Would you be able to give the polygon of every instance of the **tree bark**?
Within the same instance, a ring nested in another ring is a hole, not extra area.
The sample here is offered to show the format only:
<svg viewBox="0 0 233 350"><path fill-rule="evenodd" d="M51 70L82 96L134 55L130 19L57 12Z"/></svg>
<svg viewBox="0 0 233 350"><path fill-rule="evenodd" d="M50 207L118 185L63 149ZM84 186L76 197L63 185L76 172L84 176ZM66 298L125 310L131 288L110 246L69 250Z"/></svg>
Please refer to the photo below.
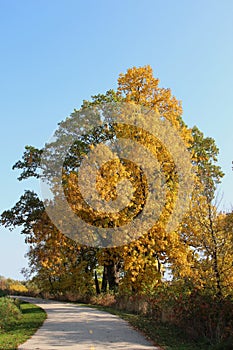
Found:
<svg viewBox="0 0 233 350"><path fill-rule="evenodd" d="M116 292L118 289L120 277L120 264L112 260L113 261L109 261L107 265L106 263L104 266L102 281L101 291L105 293L107 291L107 287L109 287L109 290L112 291Z"/></svg>
<svg viewBox="0 0 233 350"><path fill-rule="evenodd" d="M120 276L119 272L119 264L113 261L111 261L110 264L107 265L107 274L109 286L109 290L112 291L117 292L119 285L119 280Z"/></svg>
<svg viewBox="0 0 233 350"><path fill-rule="evenodd" d="M100 290L98 278L96 270L95 272L95 281L96 293L97 295L100 294Z"/></svg>
<svg viewBox="0 0 233 350"><path fill-rule="evenodd" d="M107 281L108 283L107 274L107 267L105 264L104 266L102 280L101 291L104 293L106 293L107 289Z"/></svg>

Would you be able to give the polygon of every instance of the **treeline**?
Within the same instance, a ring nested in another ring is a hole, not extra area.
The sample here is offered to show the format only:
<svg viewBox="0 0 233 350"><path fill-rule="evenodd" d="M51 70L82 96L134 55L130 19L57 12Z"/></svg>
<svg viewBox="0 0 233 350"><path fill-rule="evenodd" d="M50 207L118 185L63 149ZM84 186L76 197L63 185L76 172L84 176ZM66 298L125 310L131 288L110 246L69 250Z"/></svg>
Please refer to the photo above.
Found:
<svg viewBox="0 0 233 350"><path fill-rule="evenodd" d="M29 295L27 294L33 295L37 294L39 291L39 289L29 281L20 281L9 278L6 278L2 276L0 276L0 296L13 295Z"/></svg>

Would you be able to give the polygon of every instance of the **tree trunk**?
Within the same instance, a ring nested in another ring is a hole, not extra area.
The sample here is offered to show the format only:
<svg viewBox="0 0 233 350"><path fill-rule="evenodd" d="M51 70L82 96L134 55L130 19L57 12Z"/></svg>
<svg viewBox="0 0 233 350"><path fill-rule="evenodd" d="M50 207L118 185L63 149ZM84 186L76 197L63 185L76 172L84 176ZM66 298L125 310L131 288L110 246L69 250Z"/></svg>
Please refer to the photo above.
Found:
<svg viewBox="0 0 233 350"><path fill-rule="evenodd" d="M119 271L119 267L117 263L113 261L111 261L110 264L107 265L107 274L109 286L109 290L112 291L117 292L119 284L119 277L120 279Z"/></svg>
<svg viewBox="0 0 233 350"><path fill-rule="evenodd" d="M107 290L107 286L109 286L109 290L112 291L116 292L118 290L120 275L120 264L112 260L113 261L109 261L108 264L105 264L104 267L103 273L101 290L102 292L106 292Z"/></svg>
<svg viewBox="0 0 233 350"><path fill-rule="evenodd" d="M97 295L100 294L100 290L98 278L96 270L95 272L95 281L96 293Z"/></svg>
<svg viewBox="0 0 233 350"><path fill-rule="evenodd" d="M217 289L217 296L220 298L222 298L222 294L221 281L218 265L218 260L216 248L215 248L213 253L213 257L212 255L214 261L213 264L216 281Z"/></svg>
<svg viewBox="0 0 233 350"><path fill-rule="evenodd" d="M221 280L219 268L218 259L218 247L215 233L214 228L211 212L211 205L209 205L209 214L210 228L213 244L214 245L212 255L213 263L213 267L215 275L216 280L217 294L217 295L220 299L222 296Z"/></svg>
<svg viewBox="0 0 233 350"><path fill-rule="evenodd" d="M105 264L104 267L102 279L101 291L104 293L106 293L107 289L107 281L108 283L107 274L107 267Z"/></svg>

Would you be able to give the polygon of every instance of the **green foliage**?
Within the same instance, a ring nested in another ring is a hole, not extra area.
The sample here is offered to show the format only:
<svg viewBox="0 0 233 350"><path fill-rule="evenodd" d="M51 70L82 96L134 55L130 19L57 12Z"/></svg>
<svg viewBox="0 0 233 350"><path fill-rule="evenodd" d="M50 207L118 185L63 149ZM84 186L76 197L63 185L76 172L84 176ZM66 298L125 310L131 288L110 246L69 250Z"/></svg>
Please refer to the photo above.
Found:
<svg viewBox="0 0 233 350"><path fill-rule="evenodd" d="M192 129L192 133L193 141L191 148L190 148L193 153L193 159L194 163L197 167L197 174L203 186L203 193L210 201L214 198L214 194L216 189L216 185L220 183L224 175L220 167L216 164L218 160L219 149L217 147L214 139L210 137L204 137L204 135L195 125Z"/></svg>
<svg viewBox="0 0 233 350"><path fill-rule="evenodd" d="M19 225L22 229L22 234L29 234L33 227L33 223L40 218L44 210L43 202L40 200L35 192L26 190L19 200L11 210L7 210L2 213L0 219L0 223L11 230Z"/></svg>
<svg viewBox="0 0 233 350"><path fill-rule="evenodd" d="M9 298L3 297L1 298L0 299L0 330L3 330L8 326L13 323L14 323L19 320L22 316L22 315L19 309L14 302L15 301Z"/></svg>
<svg viewBox="0 0 233 350"><path fill-rule="evenodd" d="M15 350L18 346L18 345L23 343L35 333L37 329L41 326L43 322L46 318L46 313L40 308L34 305L28 303L20 302L20 307L22 314L20 318L14 322L7 325L6 330L0 331L0 350Z"/></svg>
<svg viewBox="0 0 233 350"><path fill-rule="evenodd" d="M40 150L32 146L25 146L25 151L23 155L22 160L18 161L13 167L13 169L22 169L22 172L18 178L19 181L26 179L30 177L34 177L39 178L38 170L43 150Z"/></svg>

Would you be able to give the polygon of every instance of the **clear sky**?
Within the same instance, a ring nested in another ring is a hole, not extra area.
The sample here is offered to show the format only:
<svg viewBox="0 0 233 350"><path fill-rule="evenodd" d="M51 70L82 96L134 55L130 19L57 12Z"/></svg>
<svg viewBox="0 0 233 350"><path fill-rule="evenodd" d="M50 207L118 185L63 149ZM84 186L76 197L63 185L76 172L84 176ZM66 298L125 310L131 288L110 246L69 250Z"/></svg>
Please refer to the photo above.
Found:
<svg viewBox="0 0 233 350"><path fill-rule="evenodd" d="M105 92L109 89L115 88L118 75L133 66L151 65L155 76L159 78L161 87L169 87L174 95L183 102L183 119L190 127L196 124L203 133L214 138L220 150L219 163L226 174L221 187L223 198L222 206L230 208L233 203L233 173L230 166L233 156L233 0L227 0L143 0L110 1L106 0L39 0L0 0L0 51L0 90L1 110L0 149L1 155L0 212L13 206L25 189L40 188L33 181L17 182L17 172L11 170L13 164L21 158L25 145L32 145L41 148L56 128L58 122L62 120L81 104L83 99L89 99L91 95ZM23 237L18 230L11 232L0 227L0 275L19 279L23 278L20 272L21 268L27 265L24 255L27 250Z"/></svg>

